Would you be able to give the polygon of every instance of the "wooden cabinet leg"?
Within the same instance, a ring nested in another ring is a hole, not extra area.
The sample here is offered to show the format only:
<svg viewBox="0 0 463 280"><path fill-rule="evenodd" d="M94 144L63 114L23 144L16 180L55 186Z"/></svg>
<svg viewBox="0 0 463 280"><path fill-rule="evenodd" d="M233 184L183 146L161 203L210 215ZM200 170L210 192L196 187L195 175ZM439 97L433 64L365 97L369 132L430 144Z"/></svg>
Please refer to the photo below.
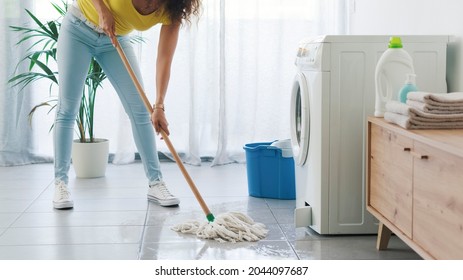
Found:
<svg viewBox="0 0 463 280"><path fill-rule="evenodd" d="M377 250L386 250L388 246L388 243L392 234L392 231L388 228L381 222L380 221L379 225L377 241Z"/></svg>

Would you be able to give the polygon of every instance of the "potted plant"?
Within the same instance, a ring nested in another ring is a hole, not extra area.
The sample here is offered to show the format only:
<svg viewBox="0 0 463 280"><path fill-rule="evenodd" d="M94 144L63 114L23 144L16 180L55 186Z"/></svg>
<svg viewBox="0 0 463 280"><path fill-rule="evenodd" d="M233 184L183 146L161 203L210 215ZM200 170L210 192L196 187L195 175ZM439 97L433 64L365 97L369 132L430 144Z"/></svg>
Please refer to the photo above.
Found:
<svg viewBox="0 0 463 280"><path fill-rule="evenodd" d="M94 129L94 118L95 98L98 89L106 78L105 74L96 60L92 58L86 80L78 115L76 118L76 123L78 131L78 139L73 141L72 154L72 158L73 164L77 177L90 178L104 176L108 160L109 150L109 140L101 138L95 138Z"/></svg>
<svg viewBox="0 0 463 280"><path fill-rule="evenodd" d="M29 114L30 120L38 108L48 107L50 112L56 108L58 99L53 93L52 88L58 85L58 72L53 70L56 65L56 55L57 51L56 47L62 18L66 12L68 6L67 1L61 0L61 6L52 2L52 5L59 14L59 18L45 22L40 21L33 13L26 9L26 11L35 24L33 27L11 26L11 30L22 33L22 38L18 41L17 45L29 44L26 55L19 61L18 66L24 62L28 62L28 71L16 75L8 81L13 86L20 86L21 91L25 87L36 81L44 79L50 81L49 92L49 97L43 102L33 107ZM109 141L106 139L95 138L94 126L95 112L95 101L97 90L101 87L102 83L107 77L96 60L92 58L86 79L78 115L76 121L78 139L74 140L72 152L72 158L73 164L77 177L99 177L104 176L108 160L109 148Z"/></svg>

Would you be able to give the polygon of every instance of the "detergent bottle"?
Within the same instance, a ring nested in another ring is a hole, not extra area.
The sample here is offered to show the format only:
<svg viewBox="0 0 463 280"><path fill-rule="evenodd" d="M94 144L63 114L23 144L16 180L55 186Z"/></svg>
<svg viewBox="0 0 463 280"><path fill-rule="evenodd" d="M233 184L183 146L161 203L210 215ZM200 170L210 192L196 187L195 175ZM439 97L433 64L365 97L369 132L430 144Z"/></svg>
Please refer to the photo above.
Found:
<svg viewBox="0 0 463 280"><path fill-rule="evenodd" d="M416 75L414 74L408 74L405 83L401 89L399 93L399 98L400 102L405 103L406 103L407 97L407 96L409 92L418 91L418 89L416 85Z"/></svg>
<svg viewBox="0 0 463 280"><path fill-rule="evenodd" d="M409 74L415 74L412 57L403 48L402 42L400 37L391 37L389 43L388 49L383 54L380 58L376 66L375 73L375 91L376 96L375 103L375 110L374 115L377 117L384 117L385 105L389 100L399 100L399 92L403 85L404 78Z"/></svg>

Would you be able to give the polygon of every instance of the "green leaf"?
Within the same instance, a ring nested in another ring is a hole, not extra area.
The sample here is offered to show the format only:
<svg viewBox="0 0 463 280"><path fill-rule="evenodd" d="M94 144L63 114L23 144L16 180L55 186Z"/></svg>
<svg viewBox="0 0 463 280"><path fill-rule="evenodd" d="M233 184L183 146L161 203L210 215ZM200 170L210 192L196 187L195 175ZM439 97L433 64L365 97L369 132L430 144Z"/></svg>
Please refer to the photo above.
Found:
<svg viewBox="0 0 463 280"><path fill-rule="evenodd" d="M44 24L28 10L26 8L26 11L36 24L41 28L45 35L46 34L47 34L51 36L53 35L51 31L45 27L48 26Z"/></svg>

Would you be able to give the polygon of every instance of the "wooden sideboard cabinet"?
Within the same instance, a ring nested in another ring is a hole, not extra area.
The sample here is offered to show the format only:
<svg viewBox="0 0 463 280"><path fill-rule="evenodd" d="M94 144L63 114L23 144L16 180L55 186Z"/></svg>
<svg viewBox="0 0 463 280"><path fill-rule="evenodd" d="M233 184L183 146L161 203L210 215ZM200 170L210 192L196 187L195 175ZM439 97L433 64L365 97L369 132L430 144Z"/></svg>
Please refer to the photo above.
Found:
<svg viewBox="0 0 463 280"><path fill-rule="evenodd" d="M379 221L377 249L386 249L390 237L393 232L425 259L463 259L463 129L429 130L406 130L396 125L385 122L382 118L368 117L367 171L367 208Z"/></svg>

